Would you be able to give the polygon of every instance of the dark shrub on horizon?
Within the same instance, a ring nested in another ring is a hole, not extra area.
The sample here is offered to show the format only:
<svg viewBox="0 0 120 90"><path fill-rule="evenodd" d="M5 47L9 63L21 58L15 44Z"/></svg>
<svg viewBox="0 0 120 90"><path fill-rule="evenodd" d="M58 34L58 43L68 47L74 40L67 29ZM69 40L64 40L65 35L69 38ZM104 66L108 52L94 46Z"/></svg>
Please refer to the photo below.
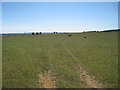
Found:
<svg viewBox="0 0 120 90"><path fill-rule="evenodd" d="M36 35L38 35L38 32L36 32Z"/></svg>
<svg viewBox="0 0 120 90"><path fill-rule="evenodd" d="M32 36L33 35L36 33L32 32Z"/></svg>

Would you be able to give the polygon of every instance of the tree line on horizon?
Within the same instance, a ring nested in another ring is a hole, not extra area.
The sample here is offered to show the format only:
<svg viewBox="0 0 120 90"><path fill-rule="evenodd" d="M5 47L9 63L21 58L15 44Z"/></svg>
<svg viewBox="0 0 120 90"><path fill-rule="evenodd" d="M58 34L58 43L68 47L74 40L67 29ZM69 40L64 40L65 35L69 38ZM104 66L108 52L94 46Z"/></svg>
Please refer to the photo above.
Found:
<svg viewBox="0 0 120 90"><path fill-rule="evenodd" d="M42 32L32 32L32 35L35 35L42 34ZM52 32L57 34L59 32L54 32L56 31Z"/></svg>
<svg viewBox="0 0 120 90"><path fill-rule="evenodd" d="M112 29L110 30L97 31L95 30L91 31L82 31L85 32L119 32L120 30L120 29Z"/></svg>

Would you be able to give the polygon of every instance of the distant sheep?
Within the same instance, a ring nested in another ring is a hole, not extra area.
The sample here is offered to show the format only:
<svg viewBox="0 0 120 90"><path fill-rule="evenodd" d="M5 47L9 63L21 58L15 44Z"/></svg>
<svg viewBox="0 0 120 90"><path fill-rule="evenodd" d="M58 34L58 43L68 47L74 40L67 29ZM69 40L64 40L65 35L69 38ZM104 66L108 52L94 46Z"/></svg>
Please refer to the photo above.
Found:
<svg viewBox="0 0 120 90"><path fill-rule="evenodd" d="M72 35L68 35L68 37L72 37Z"/></svg>
<svg viewBox="0 0 120 90"><path fill-rule="evenodd" d="M84 38L87 38L85 35Z"/></svg>

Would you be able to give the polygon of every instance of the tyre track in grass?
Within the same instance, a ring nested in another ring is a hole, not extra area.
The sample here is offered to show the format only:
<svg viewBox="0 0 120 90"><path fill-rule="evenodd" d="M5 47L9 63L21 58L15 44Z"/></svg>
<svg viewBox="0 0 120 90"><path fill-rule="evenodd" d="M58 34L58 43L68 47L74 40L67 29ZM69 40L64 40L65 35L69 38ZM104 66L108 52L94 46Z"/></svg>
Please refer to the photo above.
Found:
<svg viewBox="0 0 120 90"><path fill-rule="evenodd" d="M79 71L78 71L80 74L80 80L82 80L84 82L85 86L85 88L104 88L102 83L99 82L93 79L93 77L94 77L96 76L91 76L87 74L89 72L85 70L83 65L78 64L77 67L78 65ZM63 42L63 45L66 51L73 59L77 64L78 62L78 60L74 55L67 47L66 45L65 47L65 39Z"/></svg>
<svg viewBox="0 0 120 90"><path fill-rule="evenodd" d="M40 85L41 83L41 87L39 88L46 88L50 90L53 90L54 87L54 90L55 90L56 86L56 80L55 82L56 77L52 74L55 74L50 70L48 66L46 67L47 69L45 72L44 70L42 74L38 74L39 79L38 82ZM49 44L48 48L49 47L48 52L47 56L48 54L48 58L50 61L51 57L50 59L51 55L51 52L52 48L51 50L52 45L52 41L51 44ZM49 64L49 61L48 62Z"/></svg>

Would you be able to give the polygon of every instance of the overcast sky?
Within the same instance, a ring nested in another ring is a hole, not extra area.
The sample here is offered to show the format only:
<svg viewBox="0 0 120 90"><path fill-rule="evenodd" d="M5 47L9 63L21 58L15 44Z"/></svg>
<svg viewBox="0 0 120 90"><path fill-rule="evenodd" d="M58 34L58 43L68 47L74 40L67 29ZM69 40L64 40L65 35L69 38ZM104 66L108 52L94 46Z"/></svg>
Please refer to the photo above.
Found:
<svg viewBox="0 0 120 90"><path fill-rule="evenodd" d="M3 2L2 5L2 17L3 33L14 32L30 32L34 31L45 32L52 32L54 31L61 32L59 31L64 32L69 31L76 32L92 30L102 30L107 29L118 28L118 3L116 2Z"/></svg>

